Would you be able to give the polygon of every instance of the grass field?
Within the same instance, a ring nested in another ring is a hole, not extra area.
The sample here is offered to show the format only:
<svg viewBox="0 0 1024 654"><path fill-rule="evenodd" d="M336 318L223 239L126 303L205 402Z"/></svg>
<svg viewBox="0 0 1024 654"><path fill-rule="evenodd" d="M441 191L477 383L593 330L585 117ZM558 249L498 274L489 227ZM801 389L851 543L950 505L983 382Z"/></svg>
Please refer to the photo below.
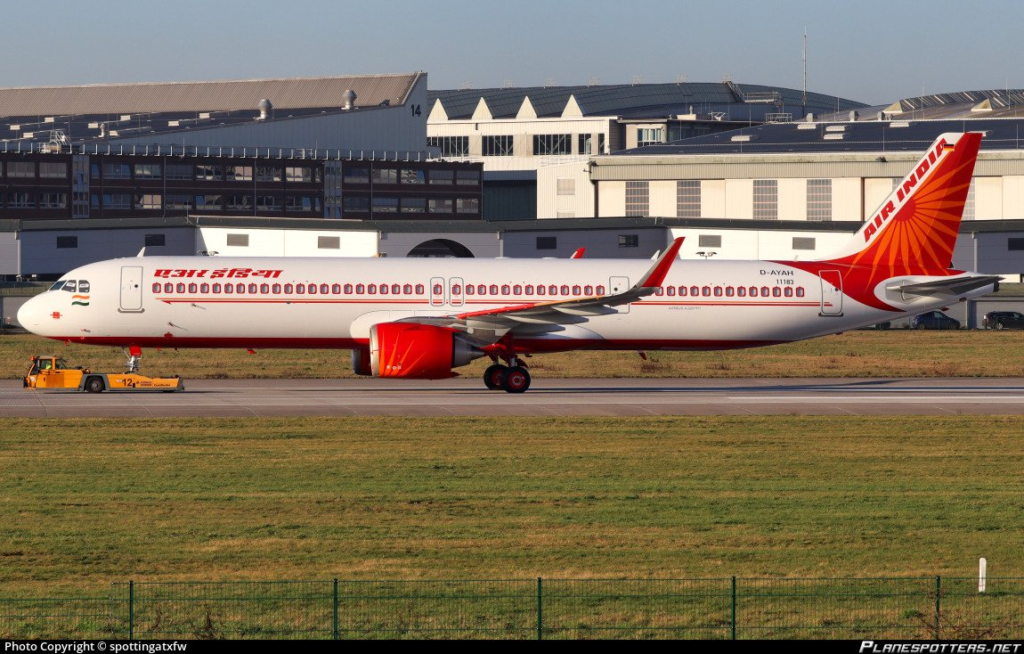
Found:
<svg viewBox="0 0 1024 654"><path fill-rule="evenodd" d="M809 417L594 419L318 419L42 420L0 420L0 596L88 592L120 580L363 579L593 577L645 577L974 575L978 556L986 556L993 576L1024 576L1019 544L1024 540L1024 426L1017 417Z"/></svg>
<svg viewBox="0 0 1024 654"><path fill-rule="evenodd" d="M545 355L526 359L535 377L886 377L973 376L1010 377L1024 376L1024 332L965 331L945 332L897 330L877 331L856 331L787 345L723 352L650 352L646 362L634 352L581 352ZM187 379L214 378L334 378L351 376L349 350L262 350L251 356L243 350L145 350L142 372L154 375L178 374ZM63 344L34 336L0 336L0 378L19 379L28 368L30 355L58 352L74 365L90 366L93 370L120 371L126 359L118 348ZM489 361L484 358L458 370L462 375L481 376Z"/></svg>

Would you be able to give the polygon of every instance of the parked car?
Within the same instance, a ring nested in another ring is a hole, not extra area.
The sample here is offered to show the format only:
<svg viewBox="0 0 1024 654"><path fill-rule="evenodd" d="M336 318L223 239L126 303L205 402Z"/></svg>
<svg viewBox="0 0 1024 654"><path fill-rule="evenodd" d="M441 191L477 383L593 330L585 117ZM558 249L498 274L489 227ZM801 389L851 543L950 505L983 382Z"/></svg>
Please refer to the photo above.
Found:
<svg viewBox="0 0 1024 654"><path fill-rule="evenodd" d="M931 311L914 317L911 327L915 329L959 329L961 325L959 321L950 317L942 312L938 311Z"/></svg>
<svg viewBox="0 0 1024 654"><path fill-rule="evenodd" d="M1024 329L1024 315L1018 312L1006 311L994 311L985 315L983 319L983 327L987 329Z"/></svg>

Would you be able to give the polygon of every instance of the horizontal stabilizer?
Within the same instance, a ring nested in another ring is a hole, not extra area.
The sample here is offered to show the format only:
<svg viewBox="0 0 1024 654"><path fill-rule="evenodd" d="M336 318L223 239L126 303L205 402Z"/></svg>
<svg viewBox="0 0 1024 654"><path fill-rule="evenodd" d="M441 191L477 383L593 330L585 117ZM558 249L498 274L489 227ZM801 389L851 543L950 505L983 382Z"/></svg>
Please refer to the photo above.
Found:
<svg viewBox="0 0 1024 654"><path fill-rule="evenodd" d="M976 275L967 277L959 277L906 285L887 287L888 291L901 293L904 297L908 296L931 297L951 297L961 295L993 284L998 291L998 284L1001 279L1001 276L984 276Z"/></svg>

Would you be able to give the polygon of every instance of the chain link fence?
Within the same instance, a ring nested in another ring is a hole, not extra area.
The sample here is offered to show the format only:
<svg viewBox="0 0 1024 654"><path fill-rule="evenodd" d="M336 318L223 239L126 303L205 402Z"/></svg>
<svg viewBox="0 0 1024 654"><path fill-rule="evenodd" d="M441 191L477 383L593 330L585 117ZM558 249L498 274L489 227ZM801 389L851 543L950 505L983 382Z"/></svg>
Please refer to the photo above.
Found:
<svg viewBox="0 0 1024 654"><path fill-rule="evenodd" d="M949 639L964 640L1017 638L1024 630L1024 578L988 578L986 592L979 592L977 579L929 577L925 578L789 579L716 578L712 579L579 580L551 579L517 580L331 581L115 583L107 597L43 598L0 598L0 638L110 638L140 640L195 639L605 639Z"/></svg>

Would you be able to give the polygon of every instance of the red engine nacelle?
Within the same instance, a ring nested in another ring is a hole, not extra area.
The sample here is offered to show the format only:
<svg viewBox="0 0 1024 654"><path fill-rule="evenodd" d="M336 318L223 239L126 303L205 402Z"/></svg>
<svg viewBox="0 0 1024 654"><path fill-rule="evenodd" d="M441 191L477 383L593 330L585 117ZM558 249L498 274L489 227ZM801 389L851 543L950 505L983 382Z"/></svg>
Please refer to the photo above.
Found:
<svg viewBox="0 0 1024 654"><path fill-rule="evenodd" d="M410 323L380 323L370 328L370 370L374 376L400 378L429 379L439 379L457 376L451 369L464 365L485 354L460 333L448 328Z"/></svg>

